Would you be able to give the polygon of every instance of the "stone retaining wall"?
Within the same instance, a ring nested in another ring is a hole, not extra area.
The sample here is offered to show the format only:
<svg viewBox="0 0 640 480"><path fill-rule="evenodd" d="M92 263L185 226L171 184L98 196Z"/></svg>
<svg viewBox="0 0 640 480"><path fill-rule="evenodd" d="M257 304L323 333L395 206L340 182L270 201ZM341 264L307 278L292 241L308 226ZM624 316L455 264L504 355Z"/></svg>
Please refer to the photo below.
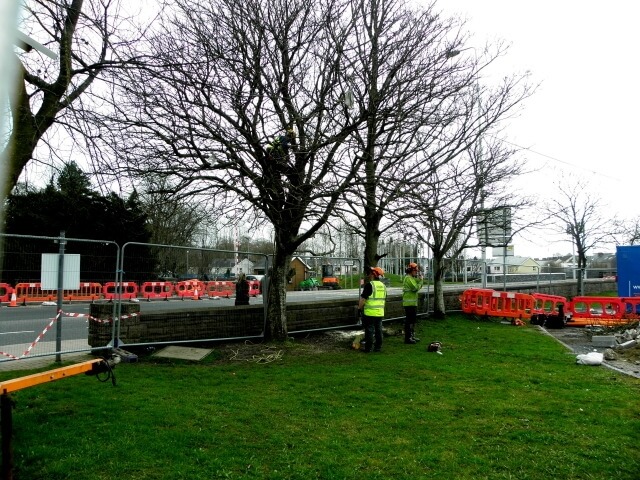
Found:
<svg viewBox="0 0 640 480"><path fill-rule="evenodd" d="M169 310L140 314L140 303L123 303L119 339L124 344L136 344L178 342L198 340L226 339L261 336L264 328L264 305L200 308L193 310ZM290 333L342 327L354 327L357 323L357 298L353 298L307 303L287 304L287 326ZM112 317L113 303L93 303L90 310L91 316L101 321L92 321L89 325L89 345L94 348L105 346L111 341L113 324L109 321ZM576 295L577 284L572 281L553 284L515 288L511 290L527 293L540 292L572 297ZM388 296L385 309L385 320L402 318L404 313L400 294ZM597 280L585 282L585 293L594 295L604 291L616 291L616 282ZM456 290L446 290L444 297L447 311L460 310L459 296L463 288ZM419 299L419 311L425 311L425 303L428 299L430 306L433 301L433 292L422 290Z"/></svg>

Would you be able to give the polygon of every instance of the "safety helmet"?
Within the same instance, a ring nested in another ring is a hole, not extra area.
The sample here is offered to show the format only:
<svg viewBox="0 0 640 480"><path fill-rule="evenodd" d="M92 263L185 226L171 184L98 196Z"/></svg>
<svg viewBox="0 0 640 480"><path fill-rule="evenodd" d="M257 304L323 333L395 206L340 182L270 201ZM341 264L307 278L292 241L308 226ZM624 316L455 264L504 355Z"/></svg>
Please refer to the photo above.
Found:
<svg viewBox="0 0 640 480"><path fill-rule="evenodd" d="M373 273L376 278L385 276L384 275L384 270L380 267L376 267L372 268L372 270Z"/></svg>
<svg viewBox="0 0 640 480"><path fill-rule="evenodd" d="M409 274L413 272L418 272L419 268L417 264L413 262L412 262L408 264L405 270L405 274Z"/></svg>

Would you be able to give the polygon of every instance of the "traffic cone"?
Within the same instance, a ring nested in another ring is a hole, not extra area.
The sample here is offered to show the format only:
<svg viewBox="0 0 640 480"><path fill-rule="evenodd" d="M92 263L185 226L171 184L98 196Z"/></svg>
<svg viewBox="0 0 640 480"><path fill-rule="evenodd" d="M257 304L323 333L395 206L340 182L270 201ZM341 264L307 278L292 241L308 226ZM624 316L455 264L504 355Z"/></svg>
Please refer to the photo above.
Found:
<svg viewBox="0 0 640 480"><path fill-rule="evenodd" d="M11 296L9 307L17 307L17 298L15 292L13 292Z"/></svg>
<svg viewBox="0 0 640 480"><path fill-rule="evenodd" d="M194 293L192 299L195 300L200 300L199 295L197 287L196 287L194 291Z"/></svg>

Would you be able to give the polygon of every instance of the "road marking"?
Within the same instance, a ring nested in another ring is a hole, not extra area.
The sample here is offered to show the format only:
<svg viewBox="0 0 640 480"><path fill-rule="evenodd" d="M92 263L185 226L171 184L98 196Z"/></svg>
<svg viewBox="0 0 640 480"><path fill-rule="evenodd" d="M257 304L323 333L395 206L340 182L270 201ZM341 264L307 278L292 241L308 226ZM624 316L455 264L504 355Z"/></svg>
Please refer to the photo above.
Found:
<svg viewBox="0 0 640 480"><path fill-rule="evenodd" d="M0 332L0 335L16 334L27 333L35 333L35 331L17 331L15 332Z"/></svg>

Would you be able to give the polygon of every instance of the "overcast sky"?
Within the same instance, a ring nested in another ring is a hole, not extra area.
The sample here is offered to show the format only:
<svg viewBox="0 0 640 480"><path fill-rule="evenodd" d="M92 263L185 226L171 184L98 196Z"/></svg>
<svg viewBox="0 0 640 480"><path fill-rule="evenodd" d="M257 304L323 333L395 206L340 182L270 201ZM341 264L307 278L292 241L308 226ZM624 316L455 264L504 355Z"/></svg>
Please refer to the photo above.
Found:
<svg viewBox="0 0 640 480"><path fill-rule="evenodd" d="M522 72L530 70L533 83L541 83L535 95L527 101L521 117L511 121L505 132L507 140L529 149L525 154L530 165L542 168L542 173L529 175L526 184L541 190L547 189L553 179L563 175L588 180L613 215L628 219L640 216L640 164L637 151L640 135L637 117L640 111L639 42L640 2L632 0L612 0L608 3L589 0L536 0L439 0L436 8L447 14L457 14L468 19L467 26L474 35L473 46L480 47L488 40L502 39L511 45L508 55L499 62L507 71ZM560 253L571 253L571 243L547 235L548 241L537 239L533 232L514 241L516 255L540 257Z"/></svg>
<svg viewBox="0 0 640 480"><path fill-rule="evenodd" d="M552 194L553 179L563 175L588 180L611 214L628 220L640 216L637 206L640 201L640 164L637 151L640 137L637 116L640 111L639 38L640 0L612 0L608 2L589 0L438 0L436 9L450 15L457 14L468 19L467 27L475 36L470 46L480 48L489 40L503 39L511 45L508 55L499 62L505 73L531 71L533 82L541 84L534 96L526 102L524 111L520 118L512 120L505 131L505 139L527 149L524 154L532 169L540 169L542 173L530 174L524 185ZM568 239L530 232L514 241L516 255L539 257L572 252Z"/></svg>

